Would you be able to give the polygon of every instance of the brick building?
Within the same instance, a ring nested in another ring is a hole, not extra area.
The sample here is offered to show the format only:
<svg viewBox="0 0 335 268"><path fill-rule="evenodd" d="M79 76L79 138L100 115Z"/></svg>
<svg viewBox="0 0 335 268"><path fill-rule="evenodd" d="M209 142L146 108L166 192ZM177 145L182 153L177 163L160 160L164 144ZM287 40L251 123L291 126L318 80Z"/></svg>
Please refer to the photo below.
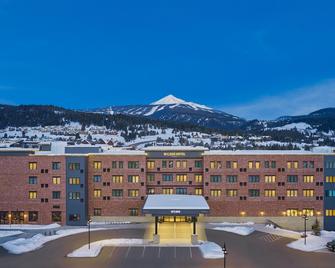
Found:
<svg viewBox="0 0 335 268"><path fill-rule="evenodd" d="M142 216L142 210L147 194L158 194L204 195L210 208L209 216L216 217L281 217L298 218L303 214L323 218L325 229L335 230L335 155L298 151L211 151L201 147L151 147L144 150L112 150L104 151L96 147L68 147L63 154L58 154L20 149L4 149L0 151L0 181L1 185L0 206L0 224L19 223L37 223L44 224L55 222L71 225L85 225L88 218L92 217L125 216Z"/></svg>

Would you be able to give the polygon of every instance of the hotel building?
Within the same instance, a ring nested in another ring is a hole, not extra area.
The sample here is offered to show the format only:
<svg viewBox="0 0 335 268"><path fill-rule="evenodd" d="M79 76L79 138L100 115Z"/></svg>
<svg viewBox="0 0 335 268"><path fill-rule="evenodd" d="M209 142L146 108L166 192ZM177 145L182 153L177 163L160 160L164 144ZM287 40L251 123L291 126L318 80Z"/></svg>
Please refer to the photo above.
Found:
<svg viewBox="0 0 335 268"><path fill-rule="evenodd" d="M143 207L148 195L202 195L210 208L204 219L238 219L242 217L259 222L270 220L279 224L293 224L302 222L301 216L306 215L312 218L318 218L326 230L335 230L335 154L325 154L302 151L212 151L202 147L149 147L142 150L126 150L116 149L104 151L99 147L66 147L63 155L22 149L0 149L0 224L29 223L47 224L54 222L70 225L85 225L88 219L94 217L95 220L117 217L131 217L144 216ZM171 210L170 214L163 217L166 221L187 219L179 211Z"/></svg>

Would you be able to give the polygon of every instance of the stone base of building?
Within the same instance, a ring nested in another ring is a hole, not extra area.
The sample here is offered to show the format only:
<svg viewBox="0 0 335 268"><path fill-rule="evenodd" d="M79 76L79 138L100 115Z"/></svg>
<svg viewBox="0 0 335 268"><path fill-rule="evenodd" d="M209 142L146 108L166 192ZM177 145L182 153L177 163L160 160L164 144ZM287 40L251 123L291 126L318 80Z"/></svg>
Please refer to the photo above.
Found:
<svg viewBox="0 0 335 268"><path fill-rule="evenodd" d="M153 237L153 244L160 244L160 235L156 234L154 234Z"/></svg>
<svg viewBox="0 0 335 268"><path fill-rule="evenodd" d="M191 244L194 245L198 245L199 244L198 235L196 234L192 234L191 237Z"/></svg>

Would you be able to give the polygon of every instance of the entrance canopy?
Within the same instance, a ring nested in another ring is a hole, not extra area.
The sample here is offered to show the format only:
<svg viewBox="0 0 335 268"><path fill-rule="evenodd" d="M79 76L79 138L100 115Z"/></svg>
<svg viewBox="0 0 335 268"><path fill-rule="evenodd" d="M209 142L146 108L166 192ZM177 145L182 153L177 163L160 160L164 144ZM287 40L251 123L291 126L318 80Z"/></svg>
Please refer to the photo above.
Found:
<svg viewBox="0 0 335 268"><path fill-rule="evenodd" d="M151 214L154 216L177 216L179 215L184 216L191 216L195 217L201 214L207 214L209 211L209 207L204 197L197 195L148 195L146 201L142 210L144 214Z"/></svg>

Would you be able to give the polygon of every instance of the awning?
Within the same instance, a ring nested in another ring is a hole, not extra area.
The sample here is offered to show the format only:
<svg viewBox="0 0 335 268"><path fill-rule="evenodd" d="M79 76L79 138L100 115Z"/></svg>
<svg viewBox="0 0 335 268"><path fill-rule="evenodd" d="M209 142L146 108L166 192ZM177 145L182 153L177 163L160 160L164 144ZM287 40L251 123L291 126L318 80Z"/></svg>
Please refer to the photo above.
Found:
<svg viewBox="0 0 335 268"><path fill-rule="evenodd" d="M142 210L144 214L151 214L154 216L179 216L177 215L184 216L197 216L200 214L207 214L209 211L209 207L204 197L197 195L148 195Z"/></svg>

